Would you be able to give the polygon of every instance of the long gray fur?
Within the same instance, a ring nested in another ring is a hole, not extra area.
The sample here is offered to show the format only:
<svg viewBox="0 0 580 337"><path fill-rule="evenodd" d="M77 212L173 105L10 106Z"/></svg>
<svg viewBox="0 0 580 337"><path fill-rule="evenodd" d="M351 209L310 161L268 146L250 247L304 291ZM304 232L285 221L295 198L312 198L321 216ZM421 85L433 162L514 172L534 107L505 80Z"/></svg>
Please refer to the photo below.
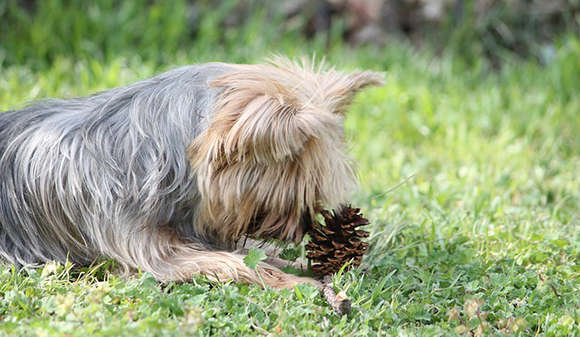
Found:
<svg viewBox="0 0 580 337"><path fill-rule="evenodd" d="M198 194L185 153L191 143L207 125L212 106L221 89L208 87L208 80L231 69L226 64L207 64L179 68L129 86L104 91L88 97L65 100L45 100L36 102L21 110L0 113L0 255L6 262L24 265L42 263L53 260L87 264L104 254L114 258L117 247L131 245L131 231L142 230L144 226L170 226L207 249L212 249L209 243L201 242L196 236L192 223Z"/></svg>

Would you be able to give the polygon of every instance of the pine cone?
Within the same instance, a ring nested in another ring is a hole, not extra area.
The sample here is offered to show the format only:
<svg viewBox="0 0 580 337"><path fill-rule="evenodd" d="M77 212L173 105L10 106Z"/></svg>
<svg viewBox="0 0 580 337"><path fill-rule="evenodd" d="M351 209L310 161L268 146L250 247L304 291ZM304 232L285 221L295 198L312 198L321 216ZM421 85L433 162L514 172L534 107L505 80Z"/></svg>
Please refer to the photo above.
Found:
<svg viewBox="0 0 580 337"><path fill-rule="evenodd" d="M309 233L311 240L305 247L308 251L307 258L311 260L313 264L311 267L312 271L318 276L330 275L338 272L344 264L352 260L345 270L359 266L369 244L360 240L369 236L369 232L355 229L360 226L368 225L369 221L360 214L360 209L349 206L344 206L338 212L334 211L332 215L329 211L323 210L321 213L324 218L325 226L315 220Z"/></svg>

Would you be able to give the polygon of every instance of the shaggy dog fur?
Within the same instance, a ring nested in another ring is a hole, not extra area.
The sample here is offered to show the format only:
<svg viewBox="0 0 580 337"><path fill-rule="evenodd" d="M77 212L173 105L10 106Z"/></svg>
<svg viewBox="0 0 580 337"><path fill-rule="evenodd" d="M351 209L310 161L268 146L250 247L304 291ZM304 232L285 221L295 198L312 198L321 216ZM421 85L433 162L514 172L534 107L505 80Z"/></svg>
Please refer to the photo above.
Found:
<svg viewBox="0 0 580 337"><path fill-rule="evenodd" d="M128 270L142 269L163 281L187 281L195 274L203 274L213 281L233 280L282 288L292 287L295 283L316 281L285 274L271 264L263 263L254 271L244 264L243 255L235 251L237 241L243 237L300 241L305 231L303 217L312 217L321 206L334 207L346 201L356 182L351 162L344 151L343 112L354 94L364 86L381 84L381 75L369 72L358 72L346 75L336 71L316 69L306 62L299 64L279 58L262 65L205 64L178 68L144 81L81 98L39 101L24 109L0 114L0 254L9 264L36 265L54 260L86 265L103 256L113 258Z"/></svg>

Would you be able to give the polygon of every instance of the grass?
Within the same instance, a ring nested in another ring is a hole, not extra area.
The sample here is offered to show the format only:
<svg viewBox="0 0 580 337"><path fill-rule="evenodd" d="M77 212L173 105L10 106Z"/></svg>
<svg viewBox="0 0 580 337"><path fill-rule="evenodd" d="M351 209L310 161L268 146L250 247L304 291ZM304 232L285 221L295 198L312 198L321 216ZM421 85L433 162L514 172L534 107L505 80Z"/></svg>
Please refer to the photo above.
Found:
<svg viewBox="0 0 580 337"><path fill-rule="evenodd" d="M557 45L555 57L546 65L509 57L500 71L490 72L484 62L463 62L460 54L450 53L434 58L428 51L417 52L403 44L393 44L383 49L366 47L355 50L336 45L323 54L329 63L343 69L365 68L386 71L387 86L360 94L349 111L346 125L351 145L351 154L359 163L360 189L352 199L371 220L371 249L362 268L345 274L335 281L353 299L353 313L343 317L336 316L315 289L306 285L280 292L253 286L228 284L212 285L198 277L190 283L161 285L147 274L124 278L108 272L111 264L78 270L55 263L26 273L9 266L0 266L0 336L116 336L249 335L316 336L320 335L471 336L493 335L550 336L580 335L580 125L580 77L580 39L565 36ZM15 108L34 98L84 95L113 86L124 85L178 65L206 61L258 62L271 51L294 55L322 52L318 41L296 45L292 34L275 45L268 36L261 38L252 30L238 42L232 32L215 50L208 47L219 35L181 47L167 40L167 54L137 45L138 54L110 45L106 55L86 56L81 52L33 55L29 45L11 53L0 67L0 110ZM18 58L19 52L33 57L30 61ZM8 46L16 35L4 39ZM229 53L239 47L241 54Z"/></svg>

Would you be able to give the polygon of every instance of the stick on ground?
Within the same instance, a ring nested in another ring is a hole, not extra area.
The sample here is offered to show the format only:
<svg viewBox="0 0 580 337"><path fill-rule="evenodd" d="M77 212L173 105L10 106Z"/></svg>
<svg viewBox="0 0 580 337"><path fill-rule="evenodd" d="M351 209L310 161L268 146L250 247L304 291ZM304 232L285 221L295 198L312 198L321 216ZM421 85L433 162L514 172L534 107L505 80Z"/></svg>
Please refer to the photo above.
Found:
<svg viewBox="0 0 580 337"><path fill-rule="evenodd" d="M340 291L337 295L333 288L331 276L328 275L323 278L323 284L322 293L325 298L337 314L341 316L347 314L351 311L351 300L349 299L344 291Z"/></svg>

